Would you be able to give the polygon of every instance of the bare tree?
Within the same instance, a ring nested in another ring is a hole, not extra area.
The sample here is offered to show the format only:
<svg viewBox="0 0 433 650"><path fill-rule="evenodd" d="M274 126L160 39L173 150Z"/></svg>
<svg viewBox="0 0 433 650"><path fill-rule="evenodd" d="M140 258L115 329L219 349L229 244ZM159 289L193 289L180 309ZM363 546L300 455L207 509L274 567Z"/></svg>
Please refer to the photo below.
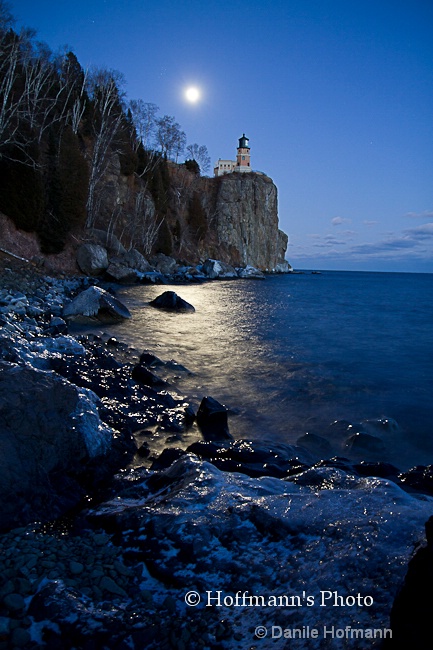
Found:
<svg viewBox="0 0 433 650"><path fill-rule="evenodd" d="M133 248L140 248L146 256L150 255L157 239L157 236L162 224L163 219L158 219L155 210L153 203L147 193L146 189L142 188L141 190L137 191L133 197L132 208L129 212L120 237L123 241L128 240L129 244L129 251ZM121 216L119 211L114 218L116 222L120 216ZM129 201L131 198L131 193L129 193Z"/></svg>
<svg viewBox="0 0 433 650"><path fill-rule="evenodd" d="M61 81L61 90L63 94L61 98L62 108L62 113L66 122L70 124L73 132L77 134L88 103L88 99L86 90L88 83L88 71L82 69L75 55L69 48L65 48L64 52L56 58L56 64L58 71L58 75Z"/></svg>
<svg viewBox="0 0 433 650"><path fill-rule="evenodd" d="M175 122L175 118L167 115L164 115L163 117L157 120L156 141L162 154L168 158L174 158L176 162L183 151L186 141L186 135L181 129L179 124Z"/></svg>
<svg viewBox="0 0 433 650"><path fill-rule="evenodd" d="M18 119L21 102L21 97L16 98L13 92L17 74L17 70L20 58L20 37L3 32L0 37L0 130L0 141L2 149L17 142L18 136L19 119Z"/></svg>
<svg viewBox="0 0 433 650"><path fill-rule="evenodd" d="M137 146L141 143L145 150L150 150L153 148L153 144L157 123L156 115L160 108L155 104L138 99L139 100L130 100L128 107L131 112L133 122L137 135Z"/></svg>
<svg viewBox="0 0 433 650"><path fill-rule="evenodd" d="M206 146L204 145L199 146L198 144L194 143L186 147L186 151L189 158L196 161L200 168L201 173L205 174L209 173L211 160Z"/></svg>
<svg viewBox="0 0 433 650"><path fill-rule="evenodd" d="M124 115L121 104L121 96L119 87L123 80L122 74L102 69L97 69L88 75L88 92L93 104L94 115L92 120L93 130L93 144L90 159L90 168L89 191L87 203L87 227L92 227L96 221L97 213L97 203L96 196L99 184L107 168L111 154L115 152L116 137L121 126Z"/></svg>
<svg viewBox="0 0 433 650"><path fill-rule="evenodd" d="M185 149L186 143L186 135L184 131L179 131L176 136L174 141L173 148L173 155L177 164L179 158L183 155Z"/></svg>
<svg viewBox="0 0 433 650"><path fill-rule="evenodd" d="M145 255L150 255L157 238L158 233L162 223L163 219L158 220L153 206L149 208L149 202L147 201L145 191L141 191L136 193L134 215L137 227L135 229L135 239L143 251ZM133 238L130 245L133 246Z"/></svg>
<svg viewBox="0 0 433 650"><path fill-rule="evenodd" d="M61 68L68 65L65 57L59 66L53 58L50 49L44 43L32 43L33 30L22 30L18 35L11 30L7 32L0 29L0 155L19 162L36 166L37 162L31 153L33 143L40 144L47 130L55 123L66 122L70 111L70 100L75 90L75 86L67 75L61 73ZM0 22L2 8L0 2Z"/></svg>
<svg viewBox="0 0 433 650"><path fill-rule="evenodd" d="M81 85L76 96L72 107L70 111L69 117L72 129L75 134L77 134L79 129L80 124L83 118L86 107L85 93L85 89L87 84L87 72L86 72Z"/></svg>

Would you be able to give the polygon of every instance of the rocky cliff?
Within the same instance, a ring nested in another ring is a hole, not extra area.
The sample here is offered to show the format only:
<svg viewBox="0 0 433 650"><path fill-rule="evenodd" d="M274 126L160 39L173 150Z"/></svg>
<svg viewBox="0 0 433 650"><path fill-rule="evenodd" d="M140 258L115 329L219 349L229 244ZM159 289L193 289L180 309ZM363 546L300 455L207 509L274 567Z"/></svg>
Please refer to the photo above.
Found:
<svg viewBox="0 0 433 650"><path fill-rule="evenodd" d="M277 188L269 177L260 173L232 174L215 178L202 178L187 170L184 165L169 164L169 176L168 207L156 246L159 251L177 258L197 262L207 258L214 258L235 266L251 265L262 270L282 270L288 237L278 228Z"/></svg>
<svg viewBox="0 0 433 650"><path fill-rule="evenodd" d="M278 227L277 188L270 178L262 174L252 173L239 174L235 173L213 179L210 184L211 195L204 193L204 202L212 201L215 218L214 227L222 260L242 266L251 265L263 270L275 270L284 260L288 238Z"/></svg>
<svg viewBox="0 0 433 650"><path fill-rule="evenodd" d="M127 249L133 247L139 250L147 257L151 254L162 253L193 263L197 263L207 258L214 258L235 266L245 266L250 265L262 270L283 270L284 260L288 238L278 227L278 212L277 189L272 180L264 174L254 172L242 174L234 173L215 178L200 177L182 165L168 163L166 176L162 175L156 192L156 184L136 177L124 177L114 164L106 178L97 227L105 230L109 222L112 230ZM118 215L113 223L113 205ZM153 238L144 234L153 233Z"/></svg>

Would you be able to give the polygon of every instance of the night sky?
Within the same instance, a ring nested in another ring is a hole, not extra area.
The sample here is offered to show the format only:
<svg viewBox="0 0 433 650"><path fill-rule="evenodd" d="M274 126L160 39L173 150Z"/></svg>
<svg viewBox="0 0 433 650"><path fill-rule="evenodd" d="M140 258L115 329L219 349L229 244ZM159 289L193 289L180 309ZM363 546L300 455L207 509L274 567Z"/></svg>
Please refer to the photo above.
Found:
<svg viewBox="0 0 433 650"><path fill-rule="evenodd" d="M18 26L35 27L39 38L55 50L68 44L84 67L98 65L123 72L127 97L157 104L161 115L173 115L186 133L188 144L206 145L213 163L219 158L235 158L238 139L244 132L250 140L252 168L267 173L278 186L280 227L290 236L287 257L295 268L407 271L433 271L433 6L432 0L271 0L181 0L77 0L73 2L37 0L13 0L10 4ZM201 99L193 104L185 99L185 89L192 84L201 90Z"/></svg>

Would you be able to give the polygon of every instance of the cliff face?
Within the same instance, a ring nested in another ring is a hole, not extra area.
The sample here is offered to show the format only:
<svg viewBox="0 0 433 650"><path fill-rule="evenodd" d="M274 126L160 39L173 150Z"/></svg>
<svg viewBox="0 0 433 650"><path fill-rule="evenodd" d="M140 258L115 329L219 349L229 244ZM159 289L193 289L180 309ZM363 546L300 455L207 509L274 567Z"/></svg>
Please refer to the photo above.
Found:
<svg viewBox="0 0 433 650"><path fill-rule="evenodd" d="M203 178L195 176L182 165L170 165L170 197L167 221L172 234L173 244L172 252L162 251L180 258L185 257L191 261L199 261L208 257L220 260L234 266L252 265L262 270L273 270L284 261L288 238L278 227L277 188L269 177L258 173L234 173L214 178Z"/></svg>
<svg viewBox="0 0 433 650"><path fill-rule="evenodd" d="M278 229L277 188L269 177L252 172L252 173L234 173L214 179L215 188L210 184L211 196L205 194L204 199L212 204L215 216L214 225L215 233L223 260L233 264L234 262L242 266L251 265L264 270L273 270L279 264L283 262L288 240L287 235ZM229 259L225 259L228 254Z"/></svg>

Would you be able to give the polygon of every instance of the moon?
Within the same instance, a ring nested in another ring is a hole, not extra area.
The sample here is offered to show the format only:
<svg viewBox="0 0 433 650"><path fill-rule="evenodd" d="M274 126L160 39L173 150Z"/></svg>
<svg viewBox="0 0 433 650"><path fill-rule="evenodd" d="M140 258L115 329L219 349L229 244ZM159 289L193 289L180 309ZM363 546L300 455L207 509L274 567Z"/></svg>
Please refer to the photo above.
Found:
<svg viewBox="0 0 433 650"><path fill-rule="evenodd" d="M200 91L197 87L191 86L192 87L188 87L185 91L185 97L189 103L195 103L199 100L201 95Z"/></svg>

